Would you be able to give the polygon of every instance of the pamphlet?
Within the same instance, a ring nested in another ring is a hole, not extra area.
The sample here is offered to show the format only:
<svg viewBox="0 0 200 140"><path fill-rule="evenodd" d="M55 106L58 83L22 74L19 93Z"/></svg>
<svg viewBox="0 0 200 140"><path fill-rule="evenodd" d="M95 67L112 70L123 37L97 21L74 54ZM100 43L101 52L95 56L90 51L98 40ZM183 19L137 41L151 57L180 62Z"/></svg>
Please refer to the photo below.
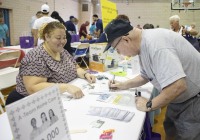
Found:
<svg viewBox="0 0 200 140"><path fill-rule="evenodd" d="M131 121L131 120L135 114L136 113L125 110L122 110L117 108L107 107L97 107L91 106L88 112L88 115L90 115L102 117L108 118L116 120L128 122Z"/></svg>
<svg viewBox="0 0 200 140"><path fill-rule="evenodd" d="M134 99L135 99L133 95L132 94L120 93L116 93L114 94L100 94L97 99L97 101L106 102L106 103L110 103L118 105L129 106L134 106L134 101L135 103Z"/></svg>

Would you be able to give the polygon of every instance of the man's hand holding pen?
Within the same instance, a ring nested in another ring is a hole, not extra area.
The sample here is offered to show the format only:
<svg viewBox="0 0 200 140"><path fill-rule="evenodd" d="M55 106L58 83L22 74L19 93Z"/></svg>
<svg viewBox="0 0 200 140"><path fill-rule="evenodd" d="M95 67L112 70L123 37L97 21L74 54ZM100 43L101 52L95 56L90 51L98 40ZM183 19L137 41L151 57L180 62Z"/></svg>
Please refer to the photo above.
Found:
<svg viewBox="0 0 200 140"><path fill-rule="evenodd" d="M122 90L127 88L124 86L124 82L120 82L115 80L115 75L112 80L109 81L109 86L110 90Z"/></svg>
<svg viewBox="0 0 200 140"><path fill-rule="evenodd" d="M112 80L110 81L109 82L109 89L112 90L116 90L117 88L118 87L113 87L113 86L115 83L115 75L114 75Z"/></svg>

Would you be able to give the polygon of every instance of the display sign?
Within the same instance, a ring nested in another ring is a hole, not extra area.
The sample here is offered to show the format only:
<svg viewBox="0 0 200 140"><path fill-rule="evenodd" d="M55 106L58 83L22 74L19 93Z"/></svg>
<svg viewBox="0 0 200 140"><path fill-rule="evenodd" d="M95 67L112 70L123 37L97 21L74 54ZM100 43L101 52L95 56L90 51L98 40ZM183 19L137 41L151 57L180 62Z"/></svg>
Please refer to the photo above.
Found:
<svg viewBox="0 0 200 140"><path fill-rule="evenodd" d="M105 28L108 23L112 20L116 18L117 14L117 11L116 4L107 0L101 0L101 9L102 17L103 27Z"/></svg>
<svg viewBox="0 0 200 140"><path fill-rule="evenodd" d="M9 120L13 135L15 140L65 140L69 140L72 138L70 138L68 126L65 115L62 102L60 96L60 92L58 86L52 86L33 94L26 97L7 106L6 105L6 109Z"/></svg>
<svg viewBox="0 0 200 140"><path fill-rule="evenodd" d="M111 48L106 52L104 54L103 50L104 51L107 44L108 43L92 43L94 44L90 44L90 49L89 56L90 54L89 64L89 68L92 70L103 72L109 70L116 68L119 65L117 65L119 60L119 56L116 51L112 50L112 48Z"/></svg>

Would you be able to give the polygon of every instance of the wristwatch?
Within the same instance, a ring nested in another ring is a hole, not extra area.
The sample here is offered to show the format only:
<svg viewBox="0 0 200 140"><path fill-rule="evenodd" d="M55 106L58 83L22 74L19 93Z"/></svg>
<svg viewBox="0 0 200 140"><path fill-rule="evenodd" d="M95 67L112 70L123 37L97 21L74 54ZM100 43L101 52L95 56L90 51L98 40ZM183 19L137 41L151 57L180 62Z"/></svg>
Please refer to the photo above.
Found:
<svg viewBox="0 0 200 140"><path fill-rule="evenodd" d="M150 109L151 111L152 107L152 101L150 99L146 104L147 109Z"/></svg>

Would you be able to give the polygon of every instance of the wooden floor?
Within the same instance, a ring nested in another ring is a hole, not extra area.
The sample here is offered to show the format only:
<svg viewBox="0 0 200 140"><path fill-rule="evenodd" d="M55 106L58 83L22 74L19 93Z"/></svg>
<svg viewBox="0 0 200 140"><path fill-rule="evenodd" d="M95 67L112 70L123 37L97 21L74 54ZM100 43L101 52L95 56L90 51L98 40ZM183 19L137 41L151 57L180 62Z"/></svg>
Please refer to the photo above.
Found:
<svg viewBox="0 0 200 140"><path fill-rule="evenodd" d="M161 113L159 115L155 116L155 119L153 128L153 132L155 132L161 134L161 140L165 140L165 132L163 126L163 122L165 118L166 107L164 107L163 109L162 107Z"/></svg>
<svg viewBox="0 0 200 140"><path fill-rule="evenodd" d="M153 132L157 132L157 133L161 134L161 136L162 140L165 140L165 134L163 126L163 122L165 117L166 108L162 108L162 110L160 114L156 116L155 117L155 122L154 120L155 123L153 127ZM3 90L2 89L2 93L5 95L8 95L15 87L13 87Z"/></svg>

